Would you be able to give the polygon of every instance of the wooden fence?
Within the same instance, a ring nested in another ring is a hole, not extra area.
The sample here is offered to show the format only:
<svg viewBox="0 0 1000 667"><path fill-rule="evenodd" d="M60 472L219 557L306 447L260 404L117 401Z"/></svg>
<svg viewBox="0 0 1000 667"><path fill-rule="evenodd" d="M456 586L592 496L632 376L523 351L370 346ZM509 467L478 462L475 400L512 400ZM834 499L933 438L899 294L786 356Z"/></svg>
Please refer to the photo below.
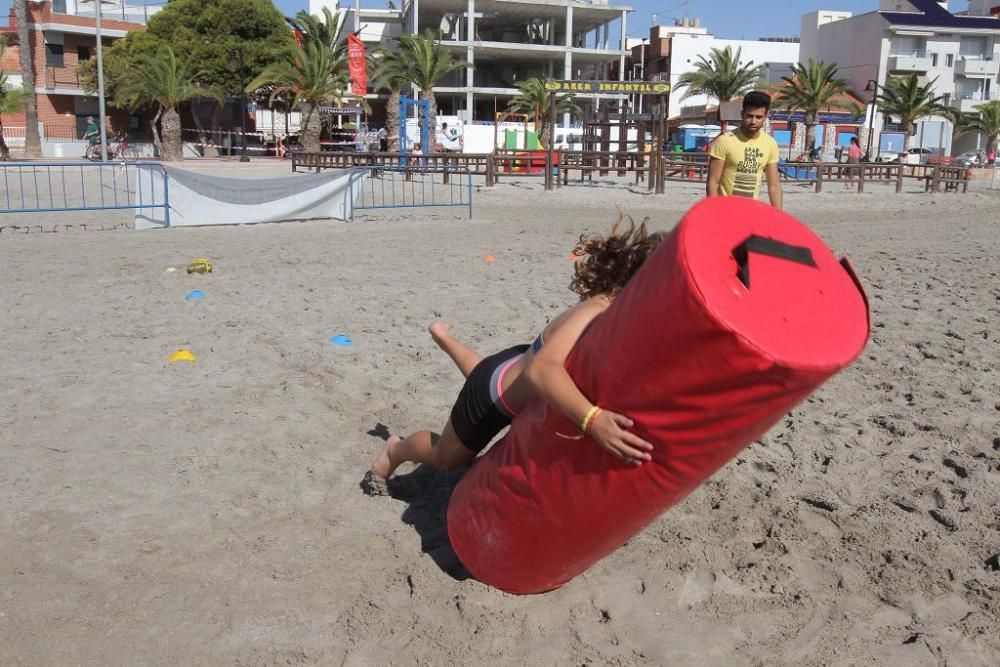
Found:
<svg viewBox="0 0 1000 667"><path fill-rule="evenodd" d="M493 186L503 177L545 177L546 189L570 184L570 172L579 172L579 182L592 179L595 172L601 175L616 172L620 177L633 173L635 185L645 181L650 189L662 194L665 182L706 183L708 176L708 158L707 154L662 155L646 152L600 151L555 151L551 157L544 151L499 151L489 154L437 153L428 154L363 152L292 152L292 171L372 167L418 167L447 173L457 170L484 177L487 186ZM895 185L895 192L902 192L904 180L923 180L926 191L967 192L970 175L969 169L952 165L930 164L867 163L855 164L812 162L790 162L779 165L782 182L812 185L817 193L831 183L851 185L861 194L869 184Z"/></svg>

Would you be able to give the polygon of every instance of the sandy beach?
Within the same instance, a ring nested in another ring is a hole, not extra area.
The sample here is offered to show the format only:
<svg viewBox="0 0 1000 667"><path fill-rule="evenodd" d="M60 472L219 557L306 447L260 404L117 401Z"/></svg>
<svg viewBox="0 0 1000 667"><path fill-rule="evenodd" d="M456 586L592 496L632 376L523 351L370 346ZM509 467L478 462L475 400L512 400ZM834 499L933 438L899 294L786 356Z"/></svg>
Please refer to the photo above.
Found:
<svg viewBox="0 0 1000 667"><path fill-rule="evenodd" d="M385 434L442 426L463 379L425 332L430 321L446 319L457 335L487 353L531 340L550 317L571 304L569 252L581 232L607 232L619 207L658 230L669 230L704 191L697 185L669 184L666 196L604 185L565 187L551 194L535 179L476 189L472 221L465 210L393 210L362 214L351 224L333 221L137 232L126 228L127 214L36 218L44 231L19 229L27 218L0 221L0 609L0 665L825 665L991 666L1000 663L1000 195L980 187L966 195L944 194L787 190L786 207L854 263L871 299L873 335L865 354L707 483L610 557L559 591L519 598L449 574L433 558L447 542L443 512L458 475L406 467L392 499L366 497L358 486ZM187 275L183 266L195 256L213 260L212 275ZM167 364L168 355L183 347L198 355L197 363ZM337 333L352 337L351 348L327 343ZM205 299L185 301L190 290L202 290Z"/></svg>

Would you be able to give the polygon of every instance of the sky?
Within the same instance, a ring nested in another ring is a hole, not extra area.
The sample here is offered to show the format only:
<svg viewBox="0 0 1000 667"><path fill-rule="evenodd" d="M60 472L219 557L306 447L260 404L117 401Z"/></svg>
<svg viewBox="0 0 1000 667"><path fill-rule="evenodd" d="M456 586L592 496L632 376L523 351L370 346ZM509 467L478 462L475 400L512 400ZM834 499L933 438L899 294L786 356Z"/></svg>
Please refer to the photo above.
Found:
<svg viewBox="0 0 1000 667"><path fill-rule="evenodd" d="M619 4L632 7L635 11L628 17L628 32L630 37L646 37L655 13L657 24L672 25L674 18L686 16L701 19L703 25L715 36L728 39L798 36L801 15L819 9L841 10L862 13L877 9L878 0L687 0L611 0L611 4ZM301 9L308 9L308 0L275 0L275 4L285 15L292 15ZM13 0L0 0L0 24L5 24ZM387 6L386 0L362 0L361 6L383 8ZM951 0L950 8L953 12L967 9L967 0ZM129 0L141 5L143 0ZM148 0L158 4L163 0ZM402 5L402 0L397 0L397 6Z"/></svg>

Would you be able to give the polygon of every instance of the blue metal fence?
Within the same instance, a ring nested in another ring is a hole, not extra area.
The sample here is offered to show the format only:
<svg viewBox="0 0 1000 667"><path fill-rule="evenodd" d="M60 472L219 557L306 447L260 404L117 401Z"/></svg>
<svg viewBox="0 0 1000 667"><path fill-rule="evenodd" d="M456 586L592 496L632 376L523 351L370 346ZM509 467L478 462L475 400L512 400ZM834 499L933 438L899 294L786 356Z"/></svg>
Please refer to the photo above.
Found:
<svg viewBox="0 0 1000 667"><path fill-rule="evenodd" d="M433 207L467 207L470 220L473 212L472 193L472 174L467 167L437 166L380 166L371 168L356 168L351 170L348 195L353 205L351 216L353 220L353 211L375 209Z"/></svg>
<svg viewBox="0 0 1000 667"><path fill-rule="evenodd" d="M169 194L167 173L162 164L151 162L123 163L56 162L0 162L0 214L163 208L167 227L169 224ZM162 179L162 188L156 189L154 179Z"/></svg>

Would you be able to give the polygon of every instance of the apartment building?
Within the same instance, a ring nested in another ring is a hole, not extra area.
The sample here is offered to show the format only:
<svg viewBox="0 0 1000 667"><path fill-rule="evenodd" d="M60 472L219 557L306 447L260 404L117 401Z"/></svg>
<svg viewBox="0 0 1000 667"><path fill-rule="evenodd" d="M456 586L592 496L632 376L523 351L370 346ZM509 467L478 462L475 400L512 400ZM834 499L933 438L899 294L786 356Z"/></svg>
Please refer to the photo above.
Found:
<svg viewBox="0 0 1000 667"><path fill-rule="evenodd" d="M775 83L790 72L791 65L799 61L799 44L795 38L764 38L757 40L724 39L716 37L696 18L678 19L674 25L660 25L651 27L648 38L628 41L629 56L626 60L625 78L670 82L669 113L674 125L684 122L712 122L718 119L718 100L710 100L704 95L695 95L685 98L687 91L678 87L681 75L692 70L701 57L708 59L713 48L723 49L727 47L740 52L740 62L764 66L764 81Z"/></svg>
<svg viewBox="0 0 1000 667"><path fill-rule="evenodd" d="M497 111L502 111L517 92L516 83L534 77L561 79L604 79L610 76L612 64L620 73L626 56L624 36L627 32L627 16L632 8L607 4L607 0L405 0L398 9L359 9L358 22L362 38L369 46L390 45L401 32L420 33L429 28L440 34L441 43L459 59L473 64L472 68L453 72L434 89L441 114L458 116L468 121L492 121ZM319 15L324 6L337 11L338 0L310 0L309 12ZM338 7L349 12L348 25L354 27L355 8L351 2L343 2ZM581 106L592 105L605 98L620 100L620 95L580 99ZM385 98L376 91L369 90L370 101Z"/></svg>
<svg viewBox="0 0 1000 667"><path fill-rule="evenodd" d="M60 141L71 142L82 137L88 115L98 116L98 99L83 90L76 69L79 63L96 57L96 22L94 16L94 3L77 0L46 0L42 2L27 2L27 8L34 77L34 91L38 111L39 131L47 145L43 147L48 155L59 156L68 155L79 148L62 148ZM105 1L102 5L102 37L105 48L131 31L144 29L144 19L159 8L117 4L113 5ZM18 43L16 15L11 8L7 28L1 28L8 44L0 67L15 85L21 84L20 49L24 46ZM144 132L148 125L144 116L108 108L109 131L131 130L134 134ZM14 146L23 141L24 113L5 117L4 122L14 133Z"/></svg>
<svg viewBox="0 0 1000 667"><path fill-rule="evenodd" d="M970 111L983 102L997 99L1000 70L1000 0L971 0L967 13L955 14L948 11L946 2L935 0L880 0L878 10L856 16L846 12L819 11L806 14L802 20L801 57L837 63L839 74L850 82L852 88L869 105L861 144L868 145L868 126L872 127L871 151L899 151L904 139L900 128L884 117L873 101L877 90L881 90L890 76L917 73L921 82L933 82L933 89L955 110ZM953 140L953 126L945 116L925 118L918 122L911 146L929 148L947 155L982 147L982 137L967 135Z"/></svg>

